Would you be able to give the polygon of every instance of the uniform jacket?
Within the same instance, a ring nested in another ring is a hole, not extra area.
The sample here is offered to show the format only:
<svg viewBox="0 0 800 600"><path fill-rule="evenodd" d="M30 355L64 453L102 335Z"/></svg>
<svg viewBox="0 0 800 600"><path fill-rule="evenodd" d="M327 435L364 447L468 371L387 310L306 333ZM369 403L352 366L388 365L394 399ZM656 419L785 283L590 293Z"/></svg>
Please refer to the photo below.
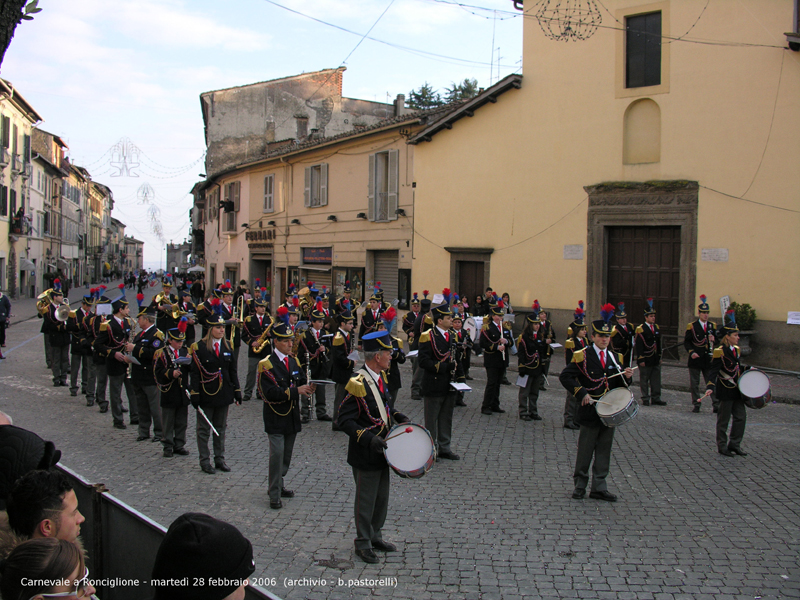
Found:
<svg viewBox="0 0 800 600"><path fill-rule="evenodd" d="M225 329L225 339L230 340L232 329L235 329L234 338L234 348L239 348L241 343L241 328L232 324L226 324ZM233 318L233 315L235 304L231 304L229 308L223 303L220 304L221 314L223 319L228 320Z"/></svg>
<svg viewBox="0 0 800 600"><path fill-rule="evenodd" d="M661 364L662 342L659 328L657 324L653 324L654 333L648 324L644 324L637 327L635 331L635 344L634 353L636 362L643 364L647 367L657 366Z"/></svg>
<svg viewBox="0 0 800 600"><path fill-rule="evenodd" d="M635 331L633 327L629 322L624 327L617 323L612 330L610 345L616 353L623 354L623 366L630 365L630 358L634 343Z"/></svg>
<svg viewBox="0 0 800 600"><path fill-rule="evenodd" d="M352 352L353 346L353 336L351 331L347 336L340 330L338 329L332 343L332 356L331 379L338 384L347 384L351 377L355 366L355 362L346 357Z"/></svg>
<svg viewBox="0 0 800 600"><path fill-rule="evenodd" d="M132 364L131 369L131 378L133 382L143 386L150 386L155 384L153 369L153 358L156 351L164 346L165 342L165 335L154 325L143 331L138 333L134 340L134 348L131 355L139 361L140 365Z"/></svg>
<svg viewBox="0 0 800 600"><path fill-rule="evenodd" d="M191 346L191 355L193 359L190 376L190 384L191 400L193 405L218 407L230 405L235 401L240 402L242 397L239 383L237 369L232 350L226 340L221 341L219 358L213 349L209 350L204 341L200 340Z"/></svg>
<svg viewBox="0 0 800 600"><path fill-rule="evenodd" d="M100 354L104 354L106 358L107 374L111 376L127 375L128 363L118 361L115 357L116 352L124 352L124 344L129 341L132 325L132 321L128 318L123 318L121 326L117 321L115 317L111 316L106 323L100 323L98 336L95 342L95 346Z"/></svg>
<svg viewBox="0 0 800 600"><path fill-rule="evenodd" d="M413 333L414 333L413 340L410 341L410 350L419 350L419 340L422 333L433 326L432 318L430 312L420 312L417 316L414 322Z"/></svg>
<svg viewBox="0 0 800 600"><path fill-rule="evenodd" d="M710 366L714 349L714 344L709 338L709 334L713 337L716 329L715 324L709 320L706 323L706 330L704 330L701 321L698 319L693 322L688 324L686 330L684 338L684 347L688 354L688 367L696 369L704 369ZM691 358L691 353L698 353L698 358Z"/></svg>
<svg viewBox="0 0 800 600"><path fill-rule="evenodd" d="M609 348L607 352L605 370L593 345L581 350L576 350L573 354L572 359L561 372L559 379L563 387L577 399L579 403L577 418L577 424L592 427L604 427L593 404L584 405L580 404L587 393L594 399L599 399L609 390L630 385L631 380L623 376L607 378L623 370L621 363L621 356ZM616 359L616 365L610 358Z"/></svg>
<svg viewBox="0 0 800 600"><path fill-rule="evenodd" d="M156 325L157 329L164 333L170 329L177 326L177 322L172 316L172 311L161 310L160 305L156 303L155 295L151 301L150 306L156 309ZM170 305L174 305L178 303L177 297L173 294L163 296L162 304L166 307L167 301Z"/></svg>
<svg viewBox="0 0 800 600"><path fill-rule="evenodd" d="M269 434L288 435L301 432L300 397L297 388L306 384L305 372L299 362L295 357L288 356L289 370L274 352L258 364L257 387L259 396L264 402L263 411L264 431Z"/></svg>
<svg viewBox="0 0 800 600"><path fill-rule="evenodd" d="M321 337L326 335L324 328L320 329L319 334L319 341L314 329L311 327L305 331L301 340L299 350L299 358L304 370L307 368L307 361L306 354L310 363L311 375L313 379L326 379L330 363L329 356L330 350L327 345L326 340L331 339Z"/></svg>
<svg viewBox="0 0 800 600"><path fill-rule="evenodd" d="M262 323L259 323L258 315L252 314L245 318L242 330L242 341L248 346L248 357L266 358L272 351L272 346L267 335L267 342L263 349L257 353L252 346L252 342L259 340L272 322L271 316L265 313L262 318Z"/></svg>
<svg viewBox="0 0 800 600"><path fill-rule="evenodd" d="M187 392L189 384L190 365L177 366L174 362L174 350L168 343L154 353L153 362L154 379L160 391L160 407L178 408L190 404ZM186 357L189 353L186 347L182 346L178 351L179 357ZM176 368L180 370L181 374L177 379L172 376Z"/></svg>
<svg viewBox="0 0 800 600"><path fill-rule="evenodd" d="M106 365L106 351L98 345L97 341L100 335L100 329L105 317L100 315L89 315L85 320L86 325L89 333L92 350L93 361L95 365Z"/></svg>
<svg viewBox="0 0 800 600"><path fill-rule="evenodd" d="M70 345L70 335L66 328L66 323L58 320L55 315L57 306L51 303L43 317L42 333L49 336L50 345L54 347L62 347Z"/></svg>
<svg viewBox="0 0 800 600"><path fill-rule="evenodd" d="M542 330L541 326L536 335L530 335L530 332L519 336L517 341L518 355L517 353L519 374L522 376L527 375L534 378L543 373L544 360L546 359L549 347L545 340L548 338L541 338L539 334Z"/></svg>
<svg viewBox="0 0 800 600"><path fill-rule="evenodd" d="M450 383L464 380L463 370L459 359L457 335L455 331L448 331L449 342L438 328L434 327L421 334L419 341L418 367L424 370L421 387L422 396L442 396L455 391L451 388Z"/></svg>
<svg viewBox="0 0 800 600"><path fill-rule="evenodd" d="M408 421L407 417L388 406L386 396L378 391L378 397L365 379L373 377L362 367L346 385L347 392L339 410L338 426L349 436L347 463L355 468L370 471L381 470L388 466L383 452L374 452L370 447L371 439L376 436L383 438L387 436L390 426L396 423ZM382 402L389 420L389 426L384 422L380 415L377 402ZM388 381L384 374L380 374L384 382L384 390L388 390Z"/></svg>
<svg viewBox="0 0 800 600"><path fill-rule="evenodd" d="M418 313L414 313L413 311L409 311L404 317L401 325L404 333L411 338L413 335L414 324ZM411 342L411 339L408 340Z"/></svg>
<svg viewBox="0 0 800 600"><path fill-rule="evenodd" d="M337 300L334 304L333 309L335 314L338 315L344 312L345 308L344 303L346 299L343 297ZM354 312L355 308L355 303L351 296L349 307L350 312Z"/></svg>
<svg viewBox="0 0 800 600"><path fill-rule="evenodd" d="M565 349L565 364L569 364L572 360L572 356L575 351L584 349L588 344L585 338L571 337L566 340L564 347Z"/></svg>
<svg viewBox="0 0 800 600"><path fill-rule="evenodd" d="M187 322L187 329L186 327L184 346L188 348L196 339L195 325ZM194 303L190 302L179 302L178 305L180 310L190 315L194 316L196 322L196 313L197 311Z"/></svg>
<svg viewBox="0 0 800 600"><path fill-rule="evenodd" d="M82 307L75 311L70 312L69 318L66 322L66 330L71 333L71 354L75 354L83 356L92 356L92 349L91 345L92 339L90 332L87 327L87 322L92 313L86 312Z"/></svg>
<svg viewBox="0 0 800 600"><path fill-rule="evenodd" d="M214 314L213 306L210 304L210 300L206 300L196 308L197 322L202 328L202 332L201 337L205 337L209 329L207 323L208 319Z"/></svg>
<svg viewBox="0 0 800 600"><path fill-rule="evenodd" d="M513 343L513 339L510 327L507 323L501 323L501 327L494 323L491 317L487 317L488 322L485 322L482 328L480 336L480 341L484 354L484 366L487 368L496 368L503 369L507 367L509 363L510 351ZM505 357L498 347L501 338L506 338Z"/></svg>
<svg viewBox="0 0 800 600"><path fill-rule="evenodd" d="M382 312L382 306L377 311L377 319L373 314L372 309L368 307L362 314L359 329L358 338L359 340L363 339L363 336L369 333L376 331L377 325L380 321L380 316Z"/></svg>
<svg viewBox="0 0 800 600"><path fill-rule="evenodd" d="M403 349L403 341L400 339L392 336L392 344L393 348L390 366L386 373L388 380L390 390L397 390L402 388L402 381L399 368L399 364L405 363L406 359Z"/></svg>
<svg viewBox="0 0 800 600"><path fill-rule="evenodd" d="M540 321L541 325L537 336L543 341L551 338L551 343L555 343L557 340L556 333L550 320L543 321ZM546 354L540 358L545 362L549 361L551 355L552 355L553 350L548 344Z"/></svg>
<svg viewBox="0 0 800 600"><path fill-rule="evenodd" d="M741 367L740 359L741 354L738 346L721 345L714 350L707 387L714 392L718 400L743 400L738 387L738 380L742 373L748 369Z"/></svg>

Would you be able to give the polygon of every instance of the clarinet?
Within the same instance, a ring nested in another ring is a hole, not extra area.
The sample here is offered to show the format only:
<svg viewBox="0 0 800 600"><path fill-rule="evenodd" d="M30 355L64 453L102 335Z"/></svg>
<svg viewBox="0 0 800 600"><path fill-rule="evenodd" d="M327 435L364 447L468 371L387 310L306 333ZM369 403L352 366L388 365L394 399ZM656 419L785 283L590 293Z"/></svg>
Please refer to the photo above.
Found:
<svg viewBox="0 0 800 600"><path fill-rule="evenodd" d="M454 330L450 330L450 359L452 364L451 371L451 381L455 379L457 368L457 345L456 340L457 334Z"/></svg>
<svg viewBox="0 0 800 600"><path fill-rule="evenodd" d="M308 349L304 344L305 349L306 369L306 384L311 386L311 374L310 357ZM309 420L313 419L313 407L312 403L313 393L308 396L309 404Z"/></svg>

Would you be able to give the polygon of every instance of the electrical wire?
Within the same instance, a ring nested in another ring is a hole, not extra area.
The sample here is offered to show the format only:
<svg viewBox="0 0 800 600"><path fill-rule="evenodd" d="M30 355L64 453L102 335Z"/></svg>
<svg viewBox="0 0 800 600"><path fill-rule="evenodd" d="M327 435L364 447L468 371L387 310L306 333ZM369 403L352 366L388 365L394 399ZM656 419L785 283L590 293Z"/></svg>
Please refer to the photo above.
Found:
<svg viewBox="0 0 800 600"><path fill-rule="evenodd" d="M796 210L792 209L751 200L743 197L730 194L699 184L698 184L700 188L706 189L724 196L757 205L765 207L792 213L800 214L800 210Z"/></svg>

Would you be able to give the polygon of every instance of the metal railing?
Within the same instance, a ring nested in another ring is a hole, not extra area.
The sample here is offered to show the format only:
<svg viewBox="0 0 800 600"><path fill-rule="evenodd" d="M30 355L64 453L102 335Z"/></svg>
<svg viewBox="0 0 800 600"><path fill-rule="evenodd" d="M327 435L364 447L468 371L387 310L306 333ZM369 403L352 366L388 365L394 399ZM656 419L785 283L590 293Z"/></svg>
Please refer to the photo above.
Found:
<svg viewBox="0 0 800 600"><path fill-rule="evenodd" d="M157 551L166 533L166 528L111 495L103 483L93 484L60 463L58 467L70 479L78 501L79 508L86 520L81 526L81 537L88 556L87 565L91 574L91 580L96 583L98 597L104 600L138 600L154 596L150 581ZM250 585L245 588L245 600L281 600L278 596L260 587Z"/></svg>

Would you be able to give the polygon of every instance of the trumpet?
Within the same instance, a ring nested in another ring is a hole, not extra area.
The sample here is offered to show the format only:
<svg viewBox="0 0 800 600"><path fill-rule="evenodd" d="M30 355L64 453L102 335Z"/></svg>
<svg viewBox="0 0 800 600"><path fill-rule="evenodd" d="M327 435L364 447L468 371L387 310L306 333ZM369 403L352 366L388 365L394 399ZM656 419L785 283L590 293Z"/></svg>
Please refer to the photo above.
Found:
<svg viewBox="0 0 800 600"><path fill-rule="evenodd" d="M241 295L234 306L232 315L233 319L237 319L241 321L244 310L244 295ZM234 346L234 340L237 327L241 326L240 323L231 323L231 330L229 342L232 349Z"/></svg>

